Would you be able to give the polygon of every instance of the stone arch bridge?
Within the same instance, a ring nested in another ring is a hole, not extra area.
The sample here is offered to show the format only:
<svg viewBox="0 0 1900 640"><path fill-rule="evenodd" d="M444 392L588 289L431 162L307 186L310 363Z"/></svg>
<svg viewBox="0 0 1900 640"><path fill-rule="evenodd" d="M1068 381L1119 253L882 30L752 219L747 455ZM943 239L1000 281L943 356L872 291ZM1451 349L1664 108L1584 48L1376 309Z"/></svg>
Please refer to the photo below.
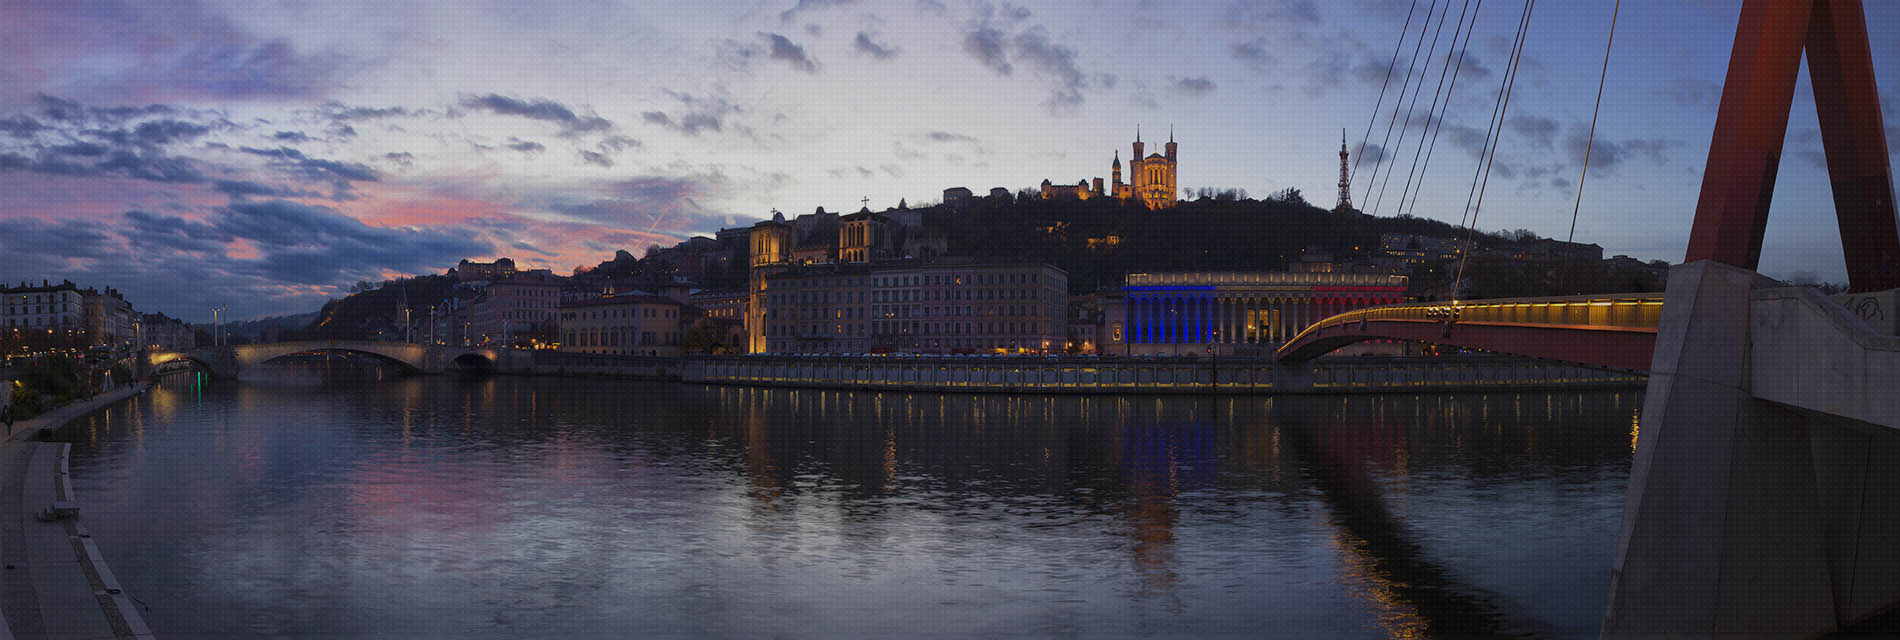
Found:
<svg viewBox="0 0 1900 640"><path fill-rule="evenodd" d="M149 353L144 364L147 369L181 361L188 361L206 370L213 378L226 379L236 378L248 369L279 358L297 354L321 352L342 352L368 355L398 364L410 373L435 374L458 369L482 369L504 372L530 371L533 365L532 354L504 349L355 340L315 340L255 344L200 347L187 351L159 351Z"/></svg>

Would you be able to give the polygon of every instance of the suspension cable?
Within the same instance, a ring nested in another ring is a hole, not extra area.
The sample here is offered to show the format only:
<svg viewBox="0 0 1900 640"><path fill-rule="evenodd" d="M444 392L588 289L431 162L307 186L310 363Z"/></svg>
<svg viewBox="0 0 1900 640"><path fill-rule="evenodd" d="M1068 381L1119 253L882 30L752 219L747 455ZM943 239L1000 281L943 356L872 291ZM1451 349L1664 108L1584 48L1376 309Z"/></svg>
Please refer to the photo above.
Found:
<svg viewBox="0 0 1900 640"><path fill-rule="evenodd" d="M1361 199L1362 204L1370 199L1372 182L1376 181L1387 146L1390 141L1392 129L1397 124L1398 110L1404 102L1403 97L1410 86L1409 82L1416 67L1418 49L1422 47L1426 30L1430 28L1430 17L1436 6L1436 0L1432 0L1428 5L1425 21L1422 25L1414 53L1408 61L1408 72L1402 84L1398 100L1395 100L1394 110L1381 143L1381 156L1379 160L1375 160L1372 176L1368 179L1368 189Z"/></svg>
<svg viewBox="0 0 1900 640"><path fill-rule="evenodd" d="M1448 14L1451 1L1447 0L1446 6L1440 13L1437 27L1433 33L1431 49L1426 50L1426 67L1420 70L1420 84L1413 89L1410 106L1406 107L1406 116L1403 124L1400 128L1400 136L1396 145L1398 153L1402 153L1402 148L1406 140L1420 94L1434 54L1441 35L1444 19ZM1389 167L1379 188L1379 192L1371 213L1376 216L1382 202L1383 196L1389 184L1391 177L1397 166L1397 158L1395 155L1395 163ZM1462 26L1463 16L1461 12L1460 22ZM1433 104L1436 105L1436 91ZM1441 87L1443 76L1441 71ZM1466 0L1467 7L1470 0Z"/></svg>
<svg viewBox="0 0 1900 640"><path fill-rule="evenodd" d="M1577 196L1569 232L1565 242L1574 242L1574 236L1590 158L1593 146L1594 132L1601 103L1615 28L1621 0L1617 0L1613 8L1612 21L1606 43L1603 66L1600 73L1599 86L1593 111L1591 124L1586 141L1585 155L1577 188Z"/></svg>
<svg viewBox="0 0 1900 640"><path fill-rule="evenodd" d="M1473 200L1476 195L1476 188L1489 150L1493 142L1493 133L1499 130L1498 123L1498 111L1502 104L1506 87L1515 68L1513 64L1519 54L1519 49L1526 30L1528 14L1521 11L1520 21L1516 28L1512 45L1504 64L1505 72L1500 78L1500 86L1494 101L1494 108L1487 125L1477 158L1478 160L1468 191L1467 200L1461 210L1461 218L1457 226L1463 227L1467 226ZM1527 9L1529 0L1525 0Z"/></svg>
<svg viewBox="0 0 1900 640"><path fill-rule="evenodd" d="M1407 177L1398 200L1398 204L1395 214L1402 213L1419 167L1419 161L1427 141L1427 134L1433 131L1433 115L1438 115L1438 131L1443 129L1443 115L1439 110L1441 94L1445 99L1445 105L1449 107L1449 95L1445 93L1445 81L1452 64L1452 53L1458 48L1460 35L1466 32L1465 18L1471 7L1471 0L1465 0L1452 40L1448 46L1438 85L1435 89L1433 102L1429 105L1421 133ZM1472 22L1475 26L1475 14Z"/></svg>
<svg viewBox="0 0 1900 640"><path fill-rule="evenodd" d="M1463 44L1459 46L1458 58L1445 93L1445 106L1449 107L1456 83L1462 69L1462 61L1468 48L1469 41L1475 33L1477 18L1481 13L1483 0L1478 0L1473 9L1472 19L1465 31L1465 39ZM1437 127L1432 133L1430 143L1426 148L1425 157L1418 176L1420 188L1412 192L1412 199L1409 209L1416 214L1417 200L1422 193L1424 180L1435 151L1435 144L1445 125L1444 118L1441 113ZM1399 214L1403 214L1407 209L1402 198Z"/></svg>
<svg viewBox="0 0 1900 640"><path fill-rule="evenodd" d="M1536 0L1526 0L1526 7L1524 15L1524 28L1520 30L1517 54L1511 62L1511 70L1504 90L1503 101L1497 120L1498 135L1491 149L1490 160L1484 163L1484 177L1478 188L1477 201L1471 212L1470 224L1467 228L1467 248L1461 259L1458 273L1453 283L1454 294L1463 275L1470 251L1468 247L1478 216L1481 211L1482 203L1488 184L1488 178L1491 168L1495 163L1495 156L1498 148L1501 144L1501 133L1504 117L1507 113L1523 52L1527 43L1527 30L1529 17L1533 11Z"/></svg>
<svg viewBox="0 0 1900 640"><path fill-rule="evenodd" d="M1389 86L1389 80L1395 67L1397 56L1402 48L1403 41L1409 30L1409 23L1416 9L1416 0L1413 0L1399 37L1395 43L1395 48L1377 101L1369 119L1365 134L1362 138L1362 144L1355 156L1351 172L1347 178L1350 185L1351 176L1355 176L1359 165L1363 160L1363 151L1369 139L1369 134L1375 123L1386 91Z"/></svg>

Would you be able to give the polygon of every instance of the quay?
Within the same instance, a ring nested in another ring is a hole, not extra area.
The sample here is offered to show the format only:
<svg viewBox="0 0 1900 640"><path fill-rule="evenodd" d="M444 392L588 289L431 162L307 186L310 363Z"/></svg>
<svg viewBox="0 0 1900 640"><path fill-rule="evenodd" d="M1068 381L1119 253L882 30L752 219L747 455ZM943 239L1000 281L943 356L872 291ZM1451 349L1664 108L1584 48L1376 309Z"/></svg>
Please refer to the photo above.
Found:
<svg viewBox="0 0 1900 640"><path fill-rule="evenodd" d="M143 392L148 385L138 384L95 396L16 423L0 447L0 639L145 639L154 638L130 596L121 587L83 524L81 504L73 492L67 462L70 444L40 441L35 436L43 430L57 430L74 420Z"/></svg>
<svg viewBox="0 0 1900 640"><path fill-rule="evenodd" d="M1629 386L1644 384L1644 373L1601 369L1558 362L1505 357L1371 357L1337 358L1290 365L1262 359L1197 358L857 357L730 356L667 360L611 356L568 356L536 363L536 375L610 375L707 384L936 392L1071 394L1149 394L1374 393L1475 390L1536 387Z"/></svg>

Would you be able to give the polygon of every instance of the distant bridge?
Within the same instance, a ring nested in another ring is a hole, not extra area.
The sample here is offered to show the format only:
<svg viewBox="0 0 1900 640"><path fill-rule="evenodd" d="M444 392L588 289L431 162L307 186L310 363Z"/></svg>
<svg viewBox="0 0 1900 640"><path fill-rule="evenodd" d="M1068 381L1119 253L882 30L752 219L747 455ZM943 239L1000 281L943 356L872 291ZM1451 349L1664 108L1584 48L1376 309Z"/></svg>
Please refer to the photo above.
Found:
<svg viewBox="0 0 1900 640"><path fill-rule="evenodd" d="M1298 333L1276 352L1282 362L1305 362L1352 343L1381 339L1415 341L1633 371L1648 371L1663 303L1662 293L1625 294L1413 303L1364 308L1328 317Z"/></svg>
<svg viewBox="0 0 1900 640"><path fill-rule="evenodd" d="M333 352L364 354L397 364L407 372L432 374L454 369L488 369L505 372L525 370L532 368L531 355L501 349L356 340L317 340L201 347L186 351L162 351L149 353L145 366L153 367L179 361L189 361L204 369L215 378L236 378L248 369L282 357L304 353Z"/></svg>

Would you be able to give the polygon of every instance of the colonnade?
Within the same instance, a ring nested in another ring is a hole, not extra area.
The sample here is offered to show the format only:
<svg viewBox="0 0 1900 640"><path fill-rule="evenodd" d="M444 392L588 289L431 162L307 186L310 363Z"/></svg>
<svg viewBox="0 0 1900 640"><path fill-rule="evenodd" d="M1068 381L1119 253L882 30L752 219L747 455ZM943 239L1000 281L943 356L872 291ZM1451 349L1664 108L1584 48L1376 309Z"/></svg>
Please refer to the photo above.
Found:
<svg viewBox="0 0 1900 640"><path fill-rule="evenodd" d="M1130 295L1126 300L1126 317L1124 322L1128 342L1132 344L1261 344L1285 342L1305 328L1333 315L1364 307L1401 302L1398 297L1312 294L1256 295L1181 292Z"/></svg>

